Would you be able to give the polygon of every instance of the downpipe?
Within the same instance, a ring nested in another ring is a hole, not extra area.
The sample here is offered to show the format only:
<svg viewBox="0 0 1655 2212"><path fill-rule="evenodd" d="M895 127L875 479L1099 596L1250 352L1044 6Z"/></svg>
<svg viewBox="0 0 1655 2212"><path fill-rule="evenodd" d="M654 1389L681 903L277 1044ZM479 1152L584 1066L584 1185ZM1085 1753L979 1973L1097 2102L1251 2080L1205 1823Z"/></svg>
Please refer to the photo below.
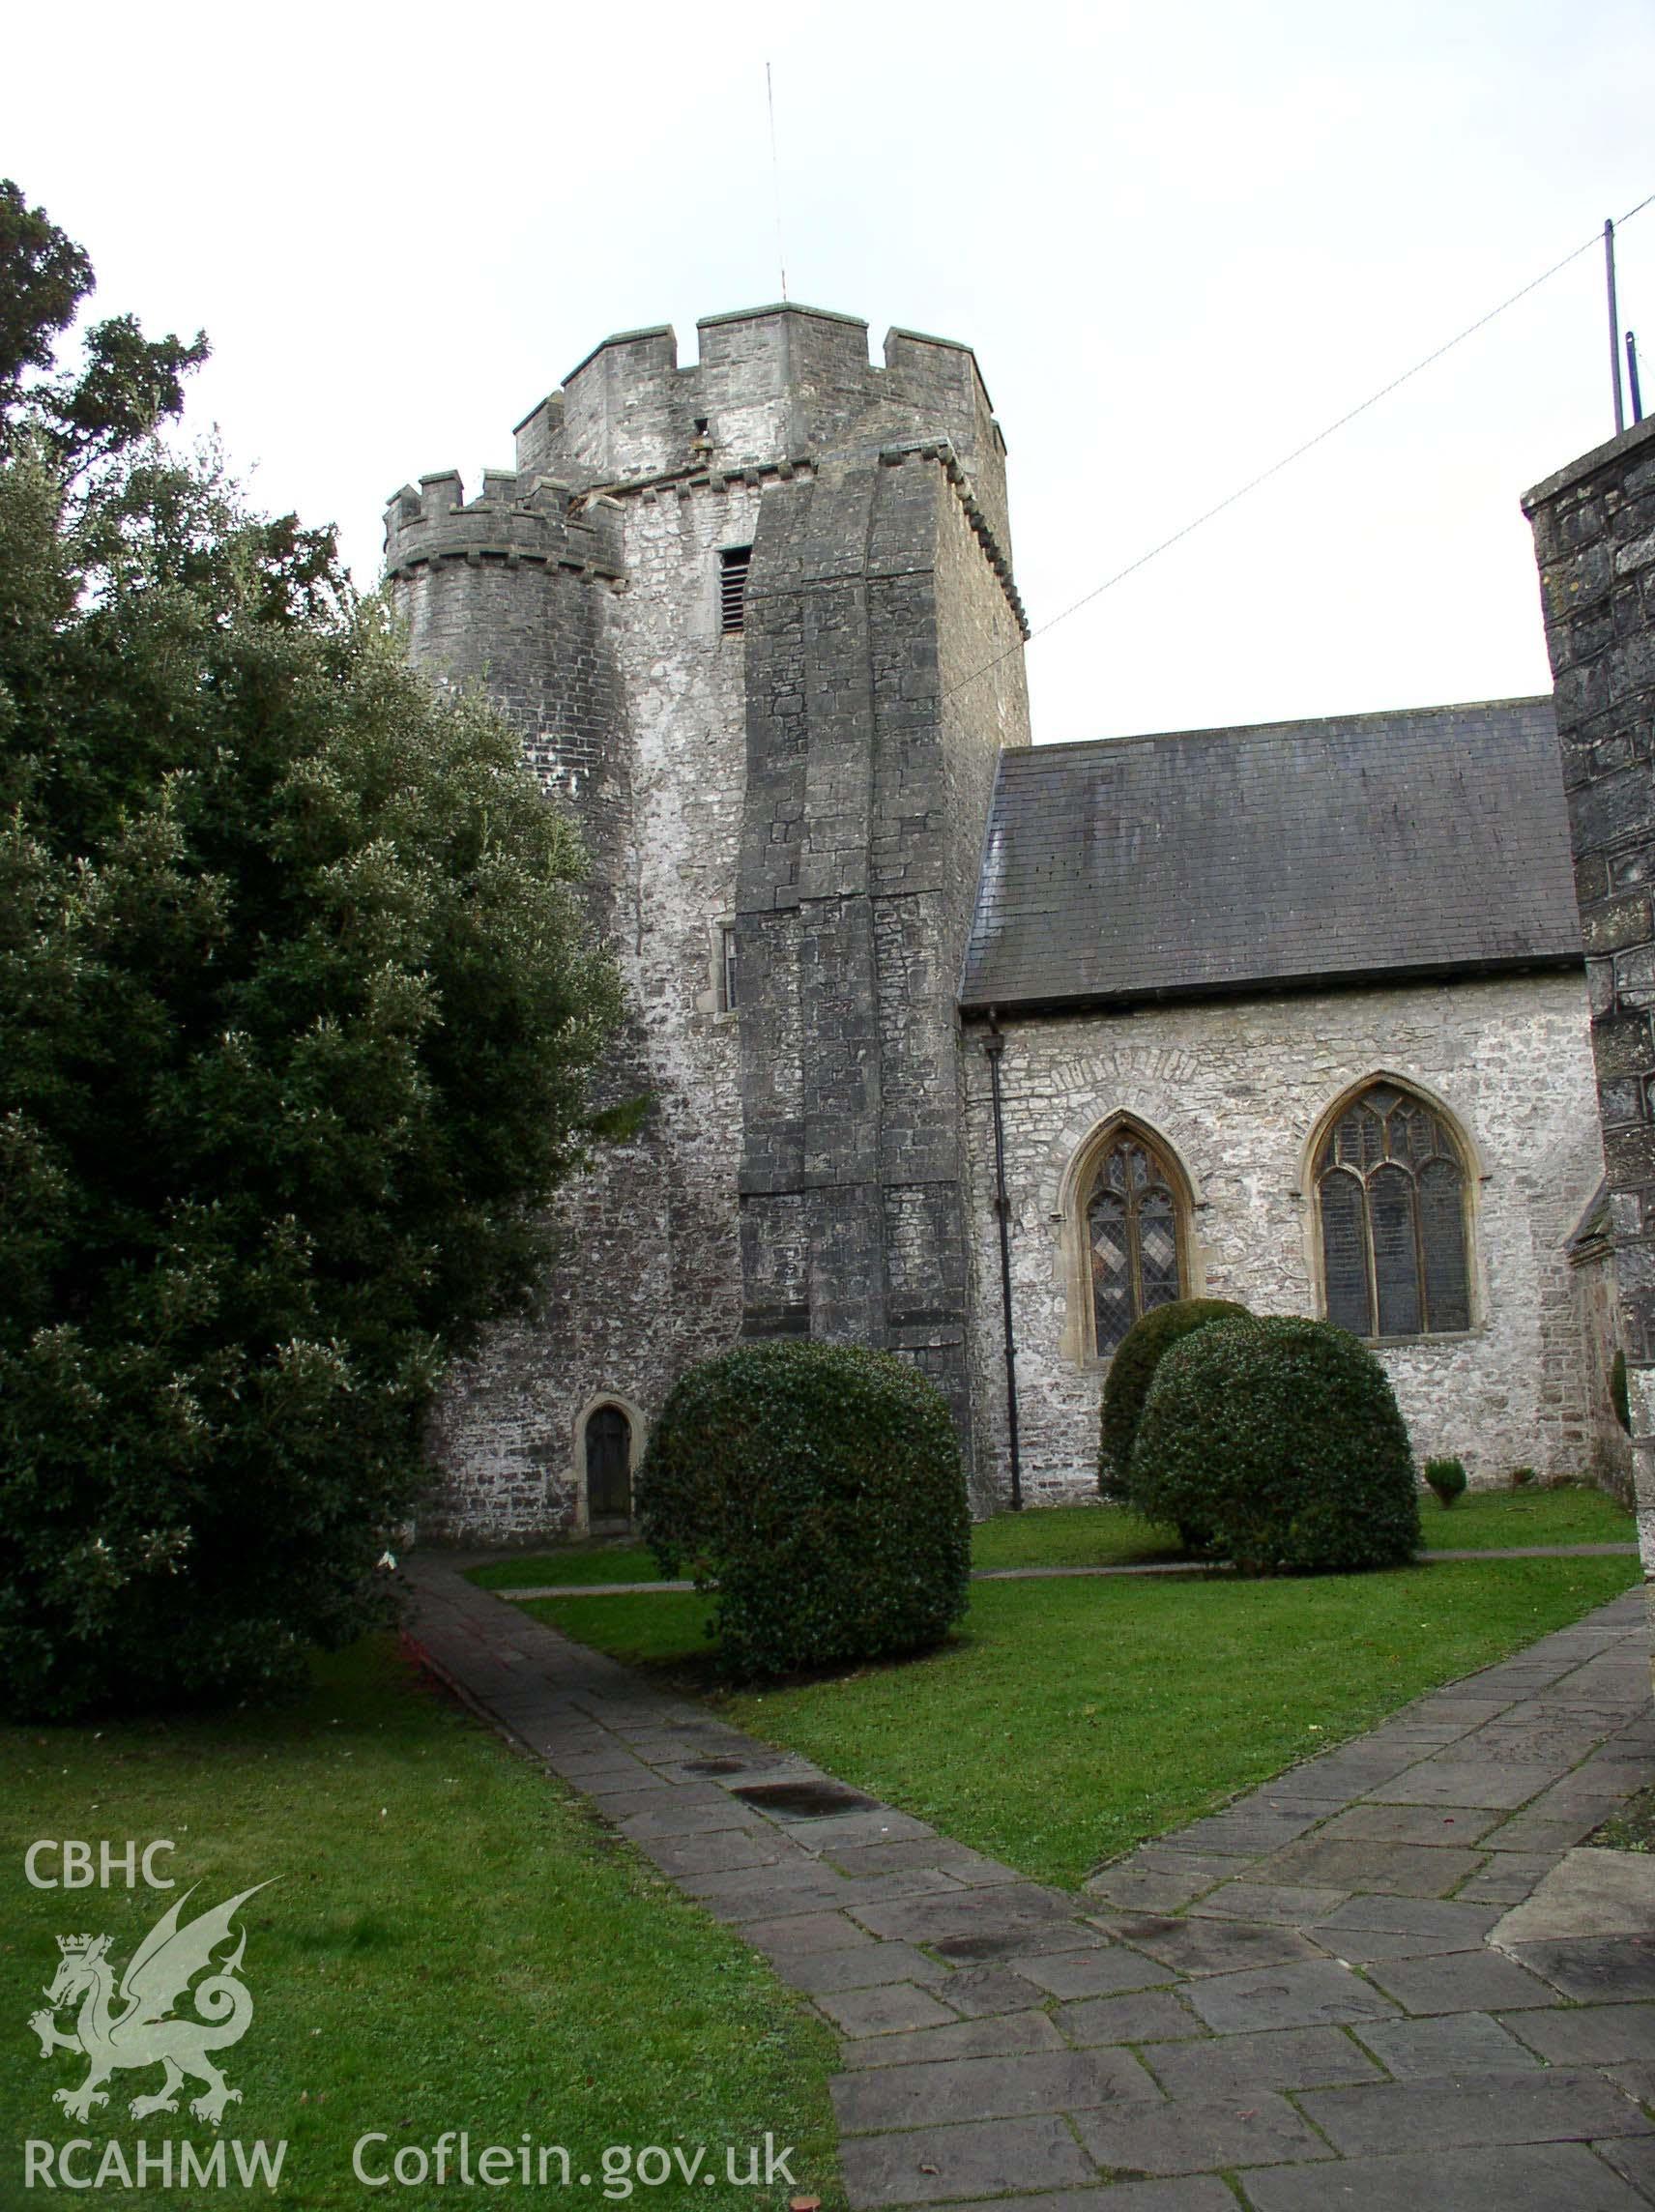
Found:
<svg viewBox="0 0 1655 2212"><path fill-rule="evenodd" d="M1023 1510L1020 1448L1018 1394L1009 1248L1009 1200L1005 1180L1002 1076L1004 1038L998 1026L997 1009L990 1009L983 1050L988 1060L991 1079L996 1179L994 1206L998 1218L1002 1305L1003 1350L1006 1376L1007 1422L1012 1511Z"/></svg>

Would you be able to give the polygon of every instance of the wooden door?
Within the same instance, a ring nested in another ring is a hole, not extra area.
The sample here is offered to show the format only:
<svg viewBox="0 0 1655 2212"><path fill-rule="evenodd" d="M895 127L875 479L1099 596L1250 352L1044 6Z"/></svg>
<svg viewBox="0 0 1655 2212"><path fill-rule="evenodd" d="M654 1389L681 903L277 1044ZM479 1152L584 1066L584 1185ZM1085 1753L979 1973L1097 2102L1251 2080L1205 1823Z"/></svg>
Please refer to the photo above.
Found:
<svg viewBox="0 0 1655 2212"><path fill-rule="evenodd" d="M618 1407L610 1405L594 1410L586 1424L586 1460L588 1522L629 1520L631 1513L630 1467L631 1431L626 1414Z"/></svg>

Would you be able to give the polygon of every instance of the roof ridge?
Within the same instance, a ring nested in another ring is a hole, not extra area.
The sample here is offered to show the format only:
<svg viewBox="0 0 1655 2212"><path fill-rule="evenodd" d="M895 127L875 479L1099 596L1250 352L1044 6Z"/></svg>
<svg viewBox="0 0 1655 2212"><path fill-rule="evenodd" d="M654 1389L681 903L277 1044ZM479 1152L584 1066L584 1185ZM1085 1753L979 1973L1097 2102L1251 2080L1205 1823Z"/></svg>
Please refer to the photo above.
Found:
<svg viewBox="0 0 1655 2212"><path fill-rule="evenodd" d="M1516 695L1498 699L1445 703L1419 707L1366 711L1240 724L1128 733L1095 738L1053 742L1016 748L1020 758L1070 755L1089 749L1156 744L1176 740L1232 740L1269 733L1306 732L1317 729L1350 731L1352 727L1533 708L1553 708L1551 693Z"/></svg>

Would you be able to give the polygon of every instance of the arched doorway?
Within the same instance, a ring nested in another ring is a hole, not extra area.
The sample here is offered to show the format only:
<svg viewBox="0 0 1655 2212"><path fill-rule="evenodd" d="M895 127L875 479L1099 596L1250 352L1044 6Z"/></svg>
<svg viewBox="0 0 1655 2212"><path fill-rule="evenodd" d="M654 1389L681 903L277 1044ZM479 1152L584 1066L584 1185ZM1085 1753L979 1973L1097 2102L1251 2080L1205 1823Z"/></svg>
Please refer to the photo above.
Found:
<svg viewBox="0 0 1655 2212"><path fill-rule="evenodd" d="M594 1409L585 1422L585 1465L588 1527L595 1534L626 1527L631 1520L631 1424L624 1409L608 1402Z"/></svg>

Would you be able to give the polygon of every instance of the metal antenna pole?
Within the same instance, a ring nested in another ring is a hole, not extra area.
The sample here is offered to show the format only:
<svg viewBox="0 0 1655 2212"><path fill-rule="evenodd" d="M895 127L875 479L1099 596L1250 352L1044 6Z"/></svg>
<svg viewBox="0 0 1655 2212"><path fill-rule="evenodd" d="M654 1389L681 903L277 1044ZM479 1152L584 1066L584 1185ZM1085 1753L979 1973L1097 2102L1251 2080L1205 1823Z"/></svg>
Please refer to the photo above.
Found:
<svg viewBox="0 0 1655 2212"><path fill-rule="evenodd" d="M782 302L788 303L788 291L783 249L780 191L771 66L768 59L766 65L767 98L772 168L772 191L774 207L776 240Z"/></svg>
<svg viewBox="0 0 1655 2212"><path fill-rule="evenodd" d="M1620 435L1625 427L1620 363L1620 341L1615 276L1612 219L1607 219L1604 228L1604 236L1610 328L1610 337L1615 434Z"/></svg>

